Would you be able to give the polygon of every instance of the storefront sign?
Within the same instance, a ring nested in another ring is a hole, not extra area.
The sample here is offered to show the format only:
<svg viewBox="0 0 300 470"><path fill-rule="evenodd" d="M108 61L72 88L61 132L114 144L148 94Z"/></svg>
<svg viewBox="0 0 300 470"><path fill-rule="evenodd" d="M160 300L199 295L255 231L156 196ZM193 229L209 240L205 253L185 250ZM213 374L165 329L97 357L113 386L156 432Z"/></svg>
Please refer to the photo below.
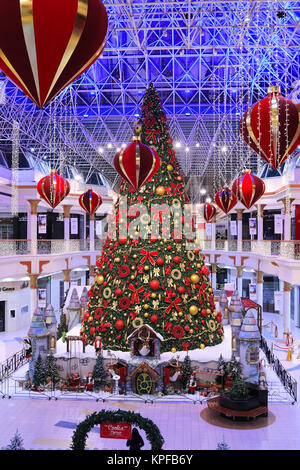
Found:
<svg viewBox="0 0 300 470"><path fill-rule="evenodd" d="M282 216L281 214L275 214L274 217L274 233L277 234L281 234L283 233L283 229Z"/></svg>
<svg viewBox="0 0 300 470"><path fill-rule="evenodd" d="M77 235L78 233L78 218L72 218L70 219L71 227L71 234L73 235Z"/></svg>
<svg viewBox="0 0 300 470"><path fill-rule="evenodd" d="M131 425L126 423L120 422L118 423L101 423L100 426L100 437L104 438L121 439L131 439Z"/></svg>
<svg viewBox="0 0 300 470"><path fill-rule="evenodd" d="M281 291L274 291L274 310L277 311L282 311L283 303L283 294L285 294Z"/></svg>
<svg viewBox="0 0 300 470"><path fill-rule="evenodd" d="M46 289L38 289L38 307L41 308L46 308L46 296L47 292Z"/></svg>
<svg viewBox="0 0 300 470"><path fill-rule="evenodd" d="M38 233L41 234L46 234L47 232L47 215L45 214L42 214L38 215Z"/></svg>
<svg viewBox="0 0 300 470"><path fill-rule="evenodd" d="M237 234L237 222L235 220L231 220L233 221L230 221L230 231L232 236L236 236Z"/></svg>
<svg viewBox="0 0 300 470"><path fill-rule="evenodd" d="M257 231L256 226L256 218L249 218L249 231L250 235L256 235Z"/></svg>

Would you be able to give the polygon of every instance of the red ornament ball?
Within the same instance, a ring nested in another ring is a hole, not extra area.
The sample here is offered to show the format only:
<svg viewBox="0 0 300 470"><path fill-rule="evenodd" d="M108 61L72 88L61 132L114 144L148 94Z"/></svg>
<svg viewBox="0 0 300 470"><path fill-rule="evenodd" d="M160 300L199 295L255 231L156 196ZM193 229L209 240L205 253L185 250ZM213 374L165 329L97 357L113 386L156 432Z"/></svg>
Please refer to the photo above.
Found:
<svg viewBox="0 0 300 470"><path fill-rule="evenodd" d="M120 237L118 240L119 244L122 245L126 244L127 242L127 238L123 237Z"/></svg>
<svg viewBox="0 0 300 470"><path fill-rule="evenodd" d="M89 318L89 316L90 316L88 312L86 312L83 317L83 318L86 322Z"/></svg>
<svg viewBox="0 0 300 470"><path fill-rule="evenodd" d="M185 291L185 287L181 286L179 286L178 289L177 288L179 294L183 294Z"/></svg>
<svg viewBox="0 0 300 470"><path fill-rule="evenodd" d="M202 309L201 311L201 315L204 316L208 315L207 314L207 313L206 309Z"/></svg>
<svg viewBox="0 0 300 470"><path fill-rule="evenodd" d="M150 288L153 290L158 290L160 286L160 285L159 281L155 280L152 280L150 283Z"/></svg>
<svg viewBox="0 0 300 470"><path fill-rule="evenodd" d="M174 258L174 262L178 264L181 262L181 258L179 256L175 256Z"/></svg>
<svg viewBox="0 0 300 470"><path fill-rule="evenodd" d="M90 330L90 334L93 335L95 334L95 327L91 327Z"/></svg>
<svg viewBox="0 0 300 470"><path fill-rule="evenodd" d="M158 266L163 266L164 264L164 259L160 257L161 258L157 258L156 263Z"/></svg>
<svg viewBox="0 0 300 470"><path fill-rule="evenodd" d="M153 323L157 323L158 319L158 316L157 315L153 315L150 317L150 321Z"/></svg>
<svg viewBox="0 0 300 470"><path fill-rule="evenodd" d="M118 287L115 291L115 295L120 296L122 295L122 290L119 288Z"/></svg>
<svg viewBox="0 0 300 470"><path fill-rule="evenodd" d="M124 329L125 325L124 321L122 320L117 320L115 323L115 327L117 330L121 330Z"/></svg>
<svg viewBox="0 0 300 470"><path fill-rule="evenodd" d="M208 276L210 273L209 269L204 265L202 266L200 271L202 275Z"/></svg>

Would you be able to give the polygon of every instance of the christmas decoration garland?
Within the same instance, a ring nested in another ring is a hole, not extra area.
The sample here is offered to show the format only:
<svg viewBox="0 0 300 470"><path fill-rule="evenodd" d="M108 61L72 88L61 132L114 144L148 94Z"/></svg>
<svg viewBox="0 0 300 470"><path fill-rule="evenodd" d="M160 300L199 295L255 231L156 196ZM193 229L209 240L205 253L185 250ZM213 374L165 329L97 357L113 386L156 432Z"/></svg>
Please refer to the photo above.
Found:
<svg viewBox="0 0 300 470"><path fill-rule="evenodd" d="M88 415L86 419L80 423L78 425L72 436L72 442L71 449L76 451L85 449L86 441L88 434L93 427L105 422L115 423L124 422L136 426L145 431L147 438L151 445L151 450L161 450L164 443L164 440L159 429L152 420L143 417L138 413L118 409L117 411L112 411L102 410L96 414L96 412L91 415Z"/></svg>

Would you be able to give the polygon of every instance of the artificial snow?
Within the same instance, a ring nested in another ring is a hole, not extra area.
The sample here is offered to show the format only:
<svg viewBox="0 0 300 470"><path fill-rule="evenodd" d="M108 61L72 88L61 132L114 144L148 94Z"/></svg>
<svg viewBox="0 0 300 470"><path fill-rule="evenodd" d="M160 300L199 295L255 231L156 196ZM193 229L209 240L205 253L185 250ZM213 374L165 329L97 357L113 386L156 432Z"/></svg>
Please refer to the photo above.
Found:
<svg viewBox="0 0 300 470"><path fill-rule="evenodd" d="M189 350L188 354L191 360L205 363L212 361L218 361L221 354L225 361L230 361L232 354L232 342L231 325L224 325L224 340L219 344L201 349ZM54 357L63 357L67 358L74 357L82 358L87 357L96 357L94 346L86 345L84 354L82 351L82 341L70 342L70 353L66 352L66 344L60 339L57 343L57 351ZM133 359L130 351L103 350L103 357L109 359L119 359L128 362L132 362ZM172 359L178 359L179 361L183 361L187 353L186 351L176 351L175 353L169 352L162 353L159 360L154 360L159 363L168 362ZM81 324L77 324L68 332L66 336L80 336Z"/></svg>

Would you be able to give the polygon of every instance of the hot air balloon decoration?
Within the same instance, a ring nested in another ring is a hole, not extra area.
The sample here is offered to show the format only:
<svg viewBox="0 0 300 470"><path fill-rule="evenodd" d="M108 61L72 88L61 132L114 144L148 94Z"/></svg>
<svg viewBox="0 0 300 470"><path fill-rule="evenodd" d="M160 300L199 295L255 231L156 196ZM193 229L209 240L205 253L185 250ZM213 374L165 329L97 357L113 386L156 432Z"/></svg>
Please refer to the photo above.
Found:
<svg viewBox="0 0 300 470"><path fill-rule="evenodd" d="M278 169L300 144L300 106L292 101L282 96L280 92L280 87L273 86L268 88L268 96L246 110L240 121L240 132L247 144L262 158L275 169Z"/></svg>
<svg viewBox="0 0 300 470"><path fill-rule="evenodd" d="M232 186L232 190L235 194L240 202L248 209L251 207L261 198L265 191L265 184L263 180L255 175L251 173L251 170L245 170L244 174L235 180Z"/></svg>
<svg viewBox="0 0 300 470"><path fill-rule="evenodd" d="M237 198L236 196L230 188L227 185L215 195L215 201L218 206L221 210L227 214L233 209L237 202Z"/></svg>
<svg viewBox="0 0 300 470"><path fill-rule="evenodd" d="M117 153L114 158L114 166L119 175L130 184L134 191L138 191L157 171L160 165L160 160L157 152L153 149L140 142L139 137L135 136L132 143Z"/></svg>
<svg viewBox="0 0 300 470"><path fill-rule="evenodd" d="M108 19L106 9L100 0L53 0L49 2L42 0L1 0L0 5L0 69L35 103L41 108L45 106L66 87L90 67L97 59L103 51L106 40L108 25Z"/></svg>
<svg viewBox="0 0 300 470"><path fill-rule="evenodd" d="M204 218L208 223L213 219L216 214L216 207L211 204L207 202L204 205Z"/></svg>
<svg viewBox="0 0 300 470"><path fill-rule="evenodd" d="M102 203L102 199L100 195L92 190L93 189L90 189L84 193L80 195L79 199L79 203L80 205L90 216L93 215L100 206Z"/></svg>
<svg viewBox="0 0 300 470"><path fill-rule="evenodd" d="M40 195L53 209L68 195L70 191L70 187L69 182L57 174L56 170L52 170L50 174L39 181L37 185L37 190Z"/></svg>

